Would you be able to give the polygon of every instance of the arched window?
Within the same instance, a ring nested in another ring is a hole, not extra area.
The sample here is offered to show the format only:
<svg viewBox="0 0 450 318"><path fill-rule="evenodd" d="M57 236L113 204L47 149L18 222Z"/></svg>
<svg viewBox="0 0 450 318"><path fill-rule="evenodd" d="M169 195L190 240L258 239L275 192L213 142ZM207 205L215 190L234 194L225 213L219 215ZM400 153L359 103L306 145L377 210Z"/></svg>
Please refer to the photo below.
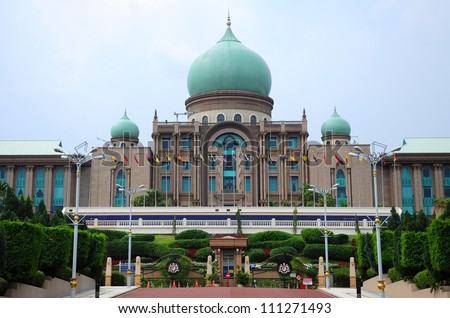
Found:
<svg viewBox="0 0 450 318"><path fill-rule="evenodd" d="M257 119L255 115L252 115L250 118L250 122L253 126L254 125L257 123Z"/></svg>
<svg viewBox="0 0 450 318"><path fill-rule="evenodd" d="M22 167L17 170L16 180L15 184L16 196L23 196L25 195L26 175L25 168Z"/></svg>
<svg viewBox="0 0 450 318"><path fill-rule="evenodd" d="M219 114L217 117L217 121L218 123L226 121L225 120L225 118L223 114Z"/></svg>
<svg viewBox="0 0 450 318"><path fill-rule="evenodd" d="M40 202L44 199L45 185L45 172L43 168L38 168L36 172L35 188L34 195L34 206L38 206Z"/></svg>
<svg viewBox="0 0 450 318"><path fill-rule="evenodd" d="M337 170L336 179L336 183L340 185L338 186L337 191L337 205L340 206L347 206L346 186L346 182L345 175L342 169Z"/></svg>
<svg viewBox="0 0 450 318"><path fill-rule="evenodd" d="M432 209L434 205L433 190L432 185L433 181L432 178L431 169L428 167L424 167L422 171L423 202L423 209L425 213L425 214L430 215L432 214Z"/></svg>
<svg viewBox="0 0 450 318"><path fill-rule="evenodd" d="M409 168L405 167L403 167L401 171L402 193L402 210L405 212L409 212L410 214L414 214L414 201L412 189L412 181L411 174Z"/></svg>
<svg viewBox="0 0 450 318"><path fill-rule="evenodd" d="M208 115L207 117L206 115L202 117L202 122L203 124L207 124L208 122Z"/></svg>
<svg viewBox="0 0 450 318"><path fill-rule="evenodd" d="M341 143L341 141L340 140L336 140L335 143L336 145L340 145Z"/></svg>
<svg viewBox="0 0 450 318"><path fill-rule="evenodd" d="M242 120L242 116L239 114L235 114L234 117L234 121L237 122L241 122Z"/></svg>
<svg viewBox="0 0 450 318"><path fill-rule="evenodd" d="M126 206L126 195L125 191L120 191L118 187L116 187L116 194L114 200L114 206ZM125 174L123 170L119 170L117 174L116 181L116 183L124 188L126 187L126 183Z"/></svg>
<svg viewBox="0 0 450 318"><path fill-rule="evenodd" d="M52 202L52 212L55 212L57 208L62 210L62 209L64 205L64 175L63 168L60 167L56 169L54 177L54 190Z"/></svg>

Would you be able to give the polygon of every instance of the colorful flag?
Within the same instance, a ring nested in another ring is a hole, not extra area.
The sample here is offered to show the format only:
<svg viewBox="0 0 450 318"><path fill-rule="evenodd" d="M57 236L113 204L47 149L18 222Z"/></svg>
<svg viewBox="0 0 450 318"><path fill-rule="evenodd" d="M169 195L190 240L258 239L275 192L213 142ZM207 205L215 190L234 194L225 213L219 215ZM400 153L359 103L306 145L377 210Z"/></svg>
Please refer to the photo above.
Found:
<svg viewBox="0 0 450 318"><path fill-rule="evenodd" d="M117 164L117 160L115 156L111 156L112 160L116 162Z"/></svg>
<svg viewBox="0 0 450 318"><path fill-rule="evenodd" d="M155 160L157 164L160 164L161 161L160 160L159 154L157 153L156 152Z"/></svg>
<svg viewBox="0 0 450 318"><path fill-rule="evenodd" d="M102 156L102 158L101 165L105 165L106 163L106 157L104 153Z"/></svg>
<svg viewBox="0 0 450 318"><path fill-rule="evenodd" d="M198 155L200 156L201 161L204 161L204 156L203 158L202 154Z"/></svg>
<svg viewBox="0 0 450 318"><path fill-rule="evenodd" d="M124 157L125 161L129 162L128 161L128 158L124 152Z"/></svg>
<svg viewBox="0 0 450 318"><path fill-rule="evenodd" d="M346 165L345 164L341 158L336 154L335 153L335 158L338 163L342 165Z"/></svg>
<svg viewBox="0 0 450 318"><path fill-rule="evenodd" d="M228 162L225 156L222 157L223 161L223 162L227 163Z"/></svg>
<svg viewBox="0 0 450 318"><path fill-rule="evenodd" d="M293 162L297 161L296 160L296 158L292 155L290 155L290 160Z"/></svg>
<svg viewBox="0 0 450 318"><path fill-rule="evenodd" d="M393 162L394 161L395 163L398 159L397 154L394 154Z"/></svg>
<svg viewBox="0 0 450 318"><path fill-rule="evenodd" d="M183 159L181 155L179 154L178 153L177 159L180 161L184 160Z"/></svg>
<svg viewBox="0 0 450 318"><path fill-rule="evenodd" d="M305 155L302 156L304 162L307 162L308 157Z"/></svg>
<svg viewBox="0 0 450 318"><path fill-rule="evenodd" d="M168 153L166 153L166 157L168 161L171 161L171 158Z"/></svg>
<svg viewBox="0 0 450 318"><path fill-rule="evenodd" d="M244 157L246 161L249 161L249 156L246 154L244 154Z"/></svg>
<svg viewBox="0 0 450 318"><path fill-rule="evenodd" d="M152 161L151 163L151 159L148 154L147 152L146 157L147 160L151 165Z"/></svg>
<svg viewBox="0 0 450 318"><path fill-rule="evenodd" d="M348 164L348 155L347 153L345 158L346 164Z"/></svg>
<svg viewBox="0 0 450 318"><path fill-rule="evenodd" d="M134 159L137 165L138 164L139 166L139 162L137 158L136 154L134 154Z"/></svg>
<svg viewBox="0 0 450 318"><path fill-rule="evenodd" d="M260 158L260 154L258 152L256 155L256 158L259 162Z"/></svg>

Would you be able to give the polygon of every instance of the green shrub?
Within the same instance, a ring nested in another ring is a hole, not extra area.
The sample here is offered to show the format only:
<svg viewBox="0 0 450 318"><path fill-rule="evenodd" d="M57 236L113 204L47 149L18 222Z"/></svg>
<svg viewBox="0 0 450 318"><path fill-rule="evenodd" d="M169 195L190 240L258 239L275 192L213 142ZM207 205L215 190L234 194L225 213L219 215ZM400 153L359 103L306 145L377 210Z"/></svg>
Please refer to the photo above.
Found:
<svg viewBox="0 0 450 318"><path fill-rule="evenodd" d="M0 278L0 296L3 296L7 290L8 288L8 281L1 277Z"/></svg>
<svg viewBox="0 0 450 318"><path fill-rule="evenodd" d="M196 239L208 239L212 236L207 232L202 230L187 230L175 235L175 240L179 240Z"/></svg>
<svg viewBox="0 0 450 318"><path fill-rule="evenodd" d="M404 231L401 235L401 265L404 269L410 273L412 272L416 273L421 270L425 268L424 258L423 254L428 251L427 240L427 234L424 232L420 232Z"/></svg>
<svg viewBox="0 0 450 318"><path fill-rule="evenodd" d="M70 280L72 273L71 268L67 265L66 265L57 269L55 273L55 277L56 277L63 280L70 281Z"/></svg>
<svg viewBox="0 0 450 318"><path fill-rule="evenodd" d="M296 252L301 253L306 245L302 238L293 236L289 234L291 237L285 240L273 241L267 241L255 242L250 245L249 246L250 249L263 248L276 248L280 247L289 246L293 247L298 251Z"/></svg>
<svg viewBox="0 0 450 318"><path fill-rule="evenodd" d="M4 235L2 231L0 231L0 276L1 278L4 274L6 263L6 244Z"/></svg>
<svg viewBox="0 0 450 318"><path fill-rule="evenodd" d="M427 230L428 239L430 256L431 267L436 271L444 273L448 276L450 275L450 219L437 219L433 220Z"/></svg>
<svg viewBox="0 0 450 318"><path fill-rule="evenodd" d="M126 231L112 230L105 230L93 229L89 229L89 232L94 233L102 233L106 235L108 241L110 241L123 238L128 236Z"/></svg>
<svg viewBox="0 0 450 318"><path fill-rule="evenodd" d="M403 277L401 273L394 267L393 267L388 270L388 276L392 283L403 280Z"/></svg>
<svg viewBox="0 0 450 318"><path fill-rule="evenodd" d="M285 232L275 230L271 230L269 231L265 231L252 234L248 236L248 246L250 247L256 244L267 241L282 241L287 240L293 237L293 235Z"/></svg>
<svg viewBox="0 0 450 318"><path fill-rule="evenodd" d="M349 271L349 267L340 267L338 268L333 268L333 286L336 287L342 287L346 288L350 287Z"/></svg>
<svg viewBox="0 0 450 318"><path fill-rule="evenodd" d="M434 285L434 280L429 270L426 269L417 273L413 278L413 281L415 285L419 290L423 289L430 288Z"/></svg>
<svg viewBox="0 0 450 318"><path fill-rule="evenodd" d="M58 269L69 264L72 245L72 241L73 231L67 227L45 227L42 239L42 249L39 268L48 275L54 276Z"/></svg>
<svg viewBox="0 0 450 318"><path fill-rule="evenodd" d="M324 238L323 233L320 229L316 228L306 228L301 230L301 235L306 244L324 243ZM332 235L331 231L328 235Z"/></svg>
<svg viewBox="0 0 450 318"><path fill-rule="evenodd" d="M349 261L350 257L355 257L356 252L356 248L350 245L340 245L328 244L328 254L330 260L341 261L345 261L345 262ZM303 250L303 256L311 258L316 259L320 257L320 256L325 257L325 244L308 244Z"/></svg>
<svg viewBox="0 0 450 318"><path fill-rule="evenodd" d="M206 262L208 257L208 256L213 255L213 250L209 247L205 247L196 251L195 256L198 261L202 262Z"/></svg>
<svg viewBox="0 0 450 318"><path fill-rule="evenodd" d="M297 255L297 250L294 248L290 246L283 246L285 247L280 247L272 249L270 253L271 261L274 262L285 260L286 258L290 260Z"/></svg>
<svg viewBox="0 0 450 318"><path fill-rule="evenodd" d="M249 256L249 261L252 263L257 263L265 261L267 259L267 255L266 254L263 250L259 249L251 249L246 252L246 256Z"/></svg>
<svg viewBox="0 0 450 318"><path fill-rule="evenodd" d="M208 238L204 238L202 239L187 239L177 240L173 243L170 244L170 247L191 248L201 248L210 246L210 239Z"/></svg>
<svg viewBox="0 0 450 318"><path fill-rule="evenodd" d="M251 283L251 278L250 274L245 272L240 271L236 273L236 278L235 276L236 282L236 283L245 286L249 286Z"/></svg>
<svg viewBox="0 0 450 318"><path fill-rule="evenodd" d="M370 269L367 269L366 274L368 278L371 278L377 276L377 272L372 268L368 268Z"/></svg>
<svg viewBox="0 0 450 318"><path fill-rule="evenodd" d="M132 236L132 240L135 241L140 241L153 242L155 239L155 235L151 234L133 234Z"/></svg>
<svg viewBox="0 0 450 318"><path fill-rule="evenodd" d="M117 271L113 271L111 274L111 286L126 286L126 277L124 274Z"/></svg>
<svg viewBox="0 0 450 318"><path fill-rule="evenodd" d="M45 275L41 270L40 272L39 270L35 272L32 279L31 284L33 286L41 288L43 285L45 281Z"/></svg>
<svg viewBox="0 0 450 318"><path fill-rule="evenodd" d="M186 283L186 280L189 274L192 267L191 262L190 264L190 259L184 256L179 256L181 257L171 258L166 258L164 259L156 265L163 277L164 277L168 280L176 280L181 283ZM166 269L167 263L172 260L174 260L174 259L180 264L181 270L174 276L168 273Z"/></svg>
<svg viewBox="0 0 450 318"><path fill-rule="evenodd" d="M4 273L4 278L11 282L19 282L28 283L32 280L34 273L38 270L41 251L43 232L43 226L35 224L12 221L0 221L0 232L2 232L5 240L6 247L6 261Z"/></svg>
<svg viewBox="0 0 450 318"><path fill-rule="evenodd" d="M382 254L381 256L383 268L390 268L394 266L394 231L388 230L382 230L380 233L381 246L381 250ZM377 248L376 237L376 233L372 233L372 245L375 251ZM374 253L375 260L377 263L378 256L377 258L378 253Z"/></svg>
<svg viewBox="0 0 450 318"><path fill-rule="evenodd" d="M346 234L334 234L336 235L329 236L329 243L332 244L337 244L335 245L343 244L347 244L349 241L349 236Z"/></svg>

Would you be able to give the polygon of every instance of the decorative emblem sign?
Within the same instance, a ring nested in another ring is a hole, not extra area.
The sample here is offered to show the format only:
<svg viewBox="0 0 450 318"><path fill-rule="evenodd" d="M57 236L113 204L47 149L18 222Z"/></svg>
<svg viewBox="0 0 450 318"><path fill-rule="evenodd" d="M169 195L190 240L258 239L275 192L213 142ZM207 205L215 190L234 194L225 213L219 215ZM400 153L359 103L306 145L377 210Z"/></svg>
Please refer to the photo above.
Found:
<svg viewBox="0 0 450 318"><path fill-rule="evenodd" d="M289 275L291 271L291 267L289 263L283 262L278 264L277 269L278 273L283 276Z"/></svg>
<svg viewBox="0 0 450 318"><path fill-rule="evenodd" d="M181 266L177 261L173 260L167 263L166 268L167 272L171 275L175 275L179 273L181 270Z"/></svg>

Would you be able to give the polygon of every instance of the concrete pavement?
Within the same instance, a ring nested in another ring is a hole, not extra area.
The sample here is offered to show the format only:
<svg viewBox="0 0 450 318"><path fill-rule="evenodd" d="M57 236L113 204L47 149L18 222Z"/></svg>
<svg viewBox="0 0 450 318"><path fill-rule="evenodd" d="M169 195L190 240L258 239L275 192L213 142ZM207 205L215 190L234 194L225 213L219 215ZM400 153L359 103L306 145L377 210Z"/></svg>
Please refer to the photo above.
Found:
<svg viewBox="0 0 450 318"><path fill-rule="evenodd" d="M113 286L109 287L105 286L100 286L99 298L115 298L125 294L136 289L141 288L134 286L130 287L122 286ZM346 288L332 288L328 289L324 288L319 288L321 291L337 298L357 298L356 289ZM88 291L77 293L77 298L95 298L95 289ZM362 289L361 294L361 298L379 298L378 294ZM219 288L225 288L224 286ZM71 298L70 297L65 298Z"/></svg>

